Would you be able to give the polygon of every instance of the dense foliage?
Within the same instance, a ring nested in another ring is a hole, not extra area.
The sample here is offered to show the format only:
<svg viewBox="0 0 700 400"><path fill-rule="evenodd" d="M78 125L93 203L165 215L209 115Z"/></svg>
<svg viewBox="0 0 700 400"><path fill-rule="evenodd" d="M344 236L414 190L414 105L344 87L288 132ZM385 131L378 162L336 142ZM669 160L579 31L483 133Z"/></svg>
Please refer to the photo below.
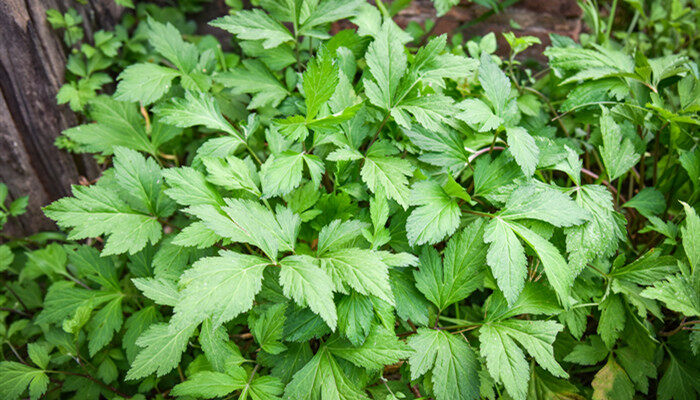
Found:
<svg viewBox="0 0 700 400"><path fill-rule="evenodd" d="M412 23L405 32L391 18L407 1L373 5L360 0L261 0L245 11L231 1L232 13L210 24L233 34L225 48L212 36L199 36L184 14L202 9L199 1L183 1L180 9L141 4L112 32L98 31L90 41L84 40L77 13L50 12L49 19L71 49L66 83L57 98L84 116L86 123L66 130L56 144L71 151L92 153L105 169L98 181L73 186L73 195L46 206L45 213L67 232L5 239L0 248L2 361L0 365L0 398L214 398L319 400L394 399L696 399L700 390L700 221L696 210L700 189L699 113L700 85L697 57L698 4L681 1L613 1L605 19L594 2L581 2L589 29L579 42L552 34L547 69L523 63L518 54L540 40L506 33L510 57L499 59L493 34L463 42L462 37L429 36L430 29ZM26 198L5 205L5 186L0 189L0 222L23 213ZM349 20L355 26L329 34L332 21ZM613 29L616 14L633 15L630 25ZM435 1L443 13L454 1Z"/></svg>

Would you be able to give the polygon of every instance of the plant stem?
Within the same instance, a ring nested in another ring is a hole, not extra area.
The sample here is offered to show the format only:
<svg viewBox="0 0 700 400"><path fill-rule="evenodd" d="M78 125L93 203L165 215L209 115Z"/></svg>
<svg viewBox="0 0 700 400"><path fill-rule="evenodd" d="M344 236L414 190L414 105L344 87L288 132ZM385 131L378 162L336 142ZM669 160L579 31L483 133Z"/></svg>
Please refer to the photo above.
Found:
<svg viewBox="0 0 700 400"><path fill-rule="evenodd" d="M68 371L61 371L47 370L44 372L51 373L62 374L80 377L82 377L94 382L120 396L126 398L130 398L132 397L121 392L115 388L95 378L88 374L84 374L76 373Z"/></svg>
<svg viewBox="0 0 700 400"><path fill-rule="evenodd" d="M464 212L470 214L488 218L494 218L494 216L492 214L484 213L476 211L470 210L461 210Z"/></svg>
<svg viewBox="0 0 700 400"><path fill-rule="evenodd" d="M537 90L533 88L529 87L523 87L524 90L531 92L537 95L543 99L550 110L550 112L554 115L562 130L568 138L570 134L567 128L566 128L552 104L549 100L544 94Z"/></svg>
<svg viewBox="0 0 700 400"><path fill-rule="evenodd" d="M606 32L605 36L606 40L610 37L612 30L612 28L616 11L618 0L613 0L606 28Z"/></svg>
<svg viewBox="0 0 700 400"><path fill-rule="evenodd" d="M373 143L377 140L380 133L383 128L387 122L390 115L388 112L381 122L371 141L369 143L365 151L365 156Z"/></svg>
<svg viewBox="0 0 700 400"><path fill-rule="evenodd" d="M238 397L241 399L245 399L247 398L247 394L253 379L256 373L259 368L259 364L256 364L249 378L249 379L241 393L242 394Z"/></svg>
<svg viewBox="0 0 700 400"><path fill-rule="evenodd" d="M495 146L492 148L489 147L481 149L477 151L473 154L468 157L468 163L471 164L471 162L479 156L485 153L489 152L489 153L493 151L494 150L505 150L505 147L499 146Z"/></svg>

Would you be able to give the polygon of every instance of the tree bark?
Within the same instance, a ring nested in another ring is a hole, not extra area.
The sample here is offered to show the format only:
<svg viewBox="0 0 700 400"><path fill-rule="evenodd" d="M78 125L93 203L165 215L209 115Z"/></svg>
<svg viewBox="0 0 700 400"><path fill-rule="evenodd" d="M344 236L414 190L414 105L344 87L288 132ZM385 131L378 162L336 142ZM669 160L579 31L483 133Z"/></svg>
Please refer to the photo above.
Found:
<svg viewBox="0 0 700 400"><path fill-rule="evenodd" d="M86 39L92 37L93 30L110 29L118 20L121 11L112 0L89 0L88 4L82 5L70 0L0 0L0 182L4 182L9 188L9 201L25 195L30 195L27 214L17 219L11 218L5 228L9 235L24 235L47 229L55 229L55 225L42 214L41 207L70 193L70 185L77 183L80 176L93 177L98 171L90 156L73 156L54 147L54 141L61 131L77 123L76 117L67 106L57 106L55 95L63 83L66 57L61 33L54 32L46 20L46 10L52 8L64 12L69 8L75 8L82 16Z"/></svg>

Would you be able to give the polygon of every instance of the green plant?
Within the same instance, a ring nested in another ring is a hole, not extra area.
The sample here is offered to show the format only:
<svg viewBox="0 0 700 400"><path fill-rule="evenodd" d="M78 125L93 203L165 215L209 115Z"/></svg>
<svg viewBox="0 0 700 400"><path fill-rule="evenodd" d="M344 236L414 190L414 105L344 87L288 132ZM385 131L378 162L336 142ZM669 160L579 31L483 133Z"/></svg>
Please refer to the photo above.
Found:
<svg viewBox="0 0 700 400"><path fill-rule="evenodd" d="M122 67L114 95L89 96L85 124L64 131L63 143L73 151L95 153L110 164L95 185L73 187L73 195L48 205L44 212L69 234L45 246L16 248L3 276L15 280L3 293L4 342L10 350L0 365L0 393L13 400L28 390L30 397L120 398L383 399L563 398L626 399L648 396L664 399L697 397L700 299L700 222L696 210L700 180L700 153L697 133L700 84L692 54L653 57L630 53L610 36L599 35L582 45L554 34L547 52L550 68L545 74L528 71L515 57L537 39L507 34L511 55L505 62L496 56L493 36L465 43L403 32L391 19L391 8L358 1L259 1L261 8L237 9L210 24L234 34L233 51L224 51L212 37L183 36L162 10L143 7L128 29L142 47L139 57L115 55L111 65ZM330 22L349 18L358 28L329 34Z"/></svg>

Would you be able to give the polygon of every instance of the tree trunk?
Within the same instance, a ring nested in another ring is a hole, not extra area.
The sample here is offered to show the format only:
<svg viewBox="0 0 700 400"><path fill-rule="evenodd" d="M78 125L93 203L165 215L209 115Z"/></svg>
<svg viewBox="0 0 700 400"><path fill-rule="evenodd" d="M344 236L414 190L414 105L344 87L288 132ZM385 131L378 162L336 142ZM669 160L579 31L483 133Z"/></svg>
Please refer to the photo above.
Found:
<svg viewBox="0 0 700 400"><path fill-rule="evenodd" d="M11 218L6 227L6 232L11 235L23 235L49 229L55 229L55 225L42 214L41 207L70 193L70 185L77 183L80 176L92 177L98 172L90 156L73 156L56 148L53 142L61 131L77 123L75 116L67 106L57 106L55 95L63 82L66 59L61 33L54 32L46 20L46 10L52 8L64 12L69 8L75 8L82 16L86 37L91 37L94 30L112 28L118 20L121 11L112 0L89 0L88 4L82 5L70 0L0 0L0 181L8 185L11 200L26 195L30 196L27 214L17 219Z"/></svg>

